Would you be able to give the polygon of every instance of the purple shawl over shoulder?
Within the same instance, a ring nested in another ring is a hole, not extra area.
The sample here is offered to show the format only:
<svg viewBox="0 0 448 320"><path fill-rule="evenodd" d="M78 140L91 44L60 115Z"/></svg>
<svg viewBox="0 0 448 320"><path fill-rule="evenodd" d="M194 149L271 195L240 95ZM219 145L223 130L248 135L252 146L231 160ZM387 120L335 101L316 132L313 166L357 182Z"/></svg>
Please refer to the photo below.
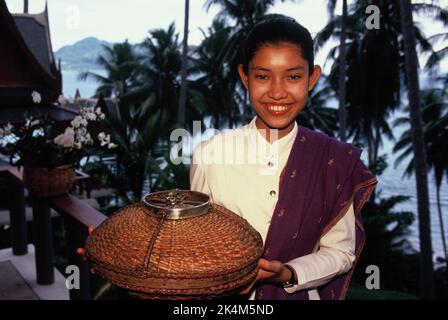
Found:
<svg viewBox="0 0 448 320"><path fill-rule="evenodd" d="M352 201L356 218L356 259L352 269L347 273L336 277L317 289L321 299L344 299L351 279L354 268L362 250L365 240L365 236L360 214L361 209L378 182L360 159L361 150L347 143L340 142L321 133L299 126L297 136L280 180L279 198L273 214L265 245L264 258L271 260L278 260L285 263L295 258L312 253L315 245L346 213ZM256 299L267 299L296 300L309 299L307 290L302 290L292 294L287 294L282 288L269 284L263 284L258 287L256 293Z"/></svg>

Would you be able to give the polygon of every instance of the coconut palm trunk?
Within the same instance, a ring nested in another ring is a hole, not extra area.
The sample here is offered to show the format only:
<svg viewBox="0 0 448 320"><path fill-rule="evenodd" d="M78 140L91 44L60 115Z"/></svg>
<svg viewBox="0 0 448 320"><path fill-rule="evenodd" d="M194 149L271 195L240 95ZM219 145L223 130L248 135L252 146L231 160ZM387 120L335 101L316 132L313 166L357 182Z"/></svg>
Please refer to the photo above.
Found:
<svg viewBox="0 0 448 320"><path fill-rule="evenodd" d="M431 236L429 200L428 192L427 169L426 157L422 126L422 118L420 106L418 69L418 64L413 27L412 9L410 0L400 0L401 20L404 44L405 63L407 82L407 94L409 102L410 115L412 134L412 141L415 166L415 171L417 190L418 216L419 222L420 252L420 294L422 299L429 299L434 298L434 277Z"/></svg>
<svg viewBox="0 0 448 320"><path fill-rule="evenodd" d="M442 212L441 208L440 195L440 185L439 182L436 186L436 193L437 201L438 215L442 241L444 254L445 262L448 271L448 253L447 249L444 224Z"/></svg>
<svg viewBox="0 0 448 320"><path fill-rule="evenodd" d="M339 137L341 141L346 141L346 109L345 105L346 97L345 83L346 73L346 30L347 8L347 0L343 0L343 9L341 21L340 43L339 56L340 61L339 68L339 121L340 125L339 130Z"/></svg>
<svg viewBox="0 0 448 320"><path fill-rule="evenodd" d="M189 18L189 0L185 0L185 6L184 29L183 47L182 56L181 77L180 100L179 98L178 122L181 127L185 126L186 101L187 91L187 74L188 52L188 40Z"/></svg>

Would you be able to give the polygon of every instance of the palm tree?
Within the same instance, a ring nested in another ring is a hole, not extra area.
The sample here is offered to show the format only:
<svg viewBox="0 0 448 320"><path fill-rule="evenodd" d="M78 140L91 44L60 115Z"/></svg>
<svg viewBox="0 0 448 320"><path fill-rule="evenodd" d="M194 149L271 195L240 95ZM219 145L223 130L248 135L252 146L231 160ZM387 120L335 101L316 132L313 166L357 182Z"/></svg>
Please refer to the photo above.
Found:
<svg viewBox="0 0 448 320"><path fill-rule="evenodd" d="M116 96L117 97L125 95L132 84L134 74L137 63L135 52L131 44L126 40L125 42L115 44L111 47L106 45L102 45L104 53L97 58L97 64L105 71L105 75L100 74L89 71L83 72L78 75L78 80L83 80L90 79L100 84L100 85L96 90L95 96L99 96L101 93L106 97Z"/></svg>
<svg viewBox="0 0 448 320"><path fill-rule="evenodd" d="M101 84L96 90L95 96L98 97L102 95L105 97L112 97L117 98L117 102L120 112L118 116L124 121L128 121L130 116L128 108L128 104L125 100L129 90L134 86L136 71L138 69L139 63L138 59L131 44L126 40L125 42L115 44L111 47L104 45L103 46L105 53L97 58L97 64L105 70L106 75L103 75L89 71L83 72L78 75L78 79L82 80L91 79Z"/></svg>
<svg viewBox="0 0 448 320"><path fill-rule="evenodd" d="M448 58L448 44L438 50L431 53L426 63L426 69L433 72L443 59ZM425 4L421 6L423 6L431 13L434 15L437 20L441 22L446 27L448 27L448 10L444 9L440 10L434 9L430 4ZM433 35L427 39L434 44L440 41L448 41L448 32L444 32ZM444 88L448 88L448 74L446 74L436 78L441 81Z"/></svg>
<svg viewBox="0 0 448 320"><path fill-rule="evenodd" d="M420 108L418 66L418 62L416 50L415 36L413 30L414 26L412 14L412 8L410 0L400 0L400 5L406 69L407 90L409 103L410 117L412 132L412 141L416 175L420 244L421 257L420 268L420 284L421 296L426 299L434 297L434 275L432 255L432 249L430 223L430 216L427 175L427 165L423 134L421 109Z"/></svg>
<svg viewBox="0 0 448 320"><path fill-rule="evenodd" d="M231 32L223 20L217 18L213 20L212 25L207 31L202 31L204 38L200 45L196 47L191 59L191 72L195 80L190 83L190 88L196 92L198 98L196 104L200 105L202 110L200 118L211 117L211 126L215 128L232 127L241 122L240 113L237 102L234 95L234 85L228 81L229 72L233 72L225 65L216 64L216 62L221 53L223 46L228 43Z"/></svg>
<svg viewBox="0 0 448 320"><path fill-rule="evenodd" d="M438 215L444 253L445 261L448 267L448 252L446 242L445 231L440 199L440 191L442 180L445 175L448 179L448 159L446 156L446 150L448 150L448 104L446 100L444 91L440 89L429 89L421 91L421 103L423 106L422 115L424 132L424 136L428 165L428 170L434 170L434 174L436 186L436 198L438 211ZM411 157L403 175L410 176L415 170L415 164L412 155L413 150L412 143L412 133L409 128L402 135L394 148L394 152L402 151L396 161L396 165L400 164L404 159ZM402 117L394 120L394 126L411 123L409 117Z"/></svg>
<svg viewBox="0 0 448 320"><path fill-rule="evenodd" d="M186 110L185 110L187 91L187 72L188 50L188 42L189 10L189 0L185 0L185 4L184 27L184 34L182 56L181 79L181 86L179 104L179 125L183 127L185 120L185 114Z"/></svg>
<svg viewBox="0 0 448 320"><path fill-rule="evenodd" d="M106 124L111 134L111 139L117 143L117 172L113 174L111 170L108 175L111 183L124 203L130 203L140 200L143 194L144 183L151 168L154 168L153 150L156 145L157 141L158 126L159 118L158 114L153 115L147 119L144 127L137 127L136 117L132 118L130 122L125 122L120 120L118 115L112 112L106 119Z"/></svg>
<svg viewBox="0 0 448 320"><path fill-rule="evenodd" d="M347 0L342 0L342 15L340 21L340 30L339 53L339 105L338 109L339 111L339 136L340 140L345 141L346 139L346 94L345 90L346 68L346 32L347 8ZM336 6L337 0L330 0L328 3L328 11L330 14L330 20L334 18L334 11Z"/></svg>
<svg viewBox="0 0 448 320"><path fill-rule="evenodd" d="M441 22L444 27L448 27L448 10L440 8L433 4L420 4L422 10L424 10L430 14L432 14L436 20ZM443 59L448 57L448 45L436 51L432 52L427 61L426 66L427 69L432 69L442 61ZM444 41L448 40L448 32L440 32L442 33L435 34L427 39L432 43L436 43L440 41Z"/></svg>
<svg viewBox="0 0 448 320"><path fill-rule="evenodd" d="M178 108L180 82L177 78L181 71L182 60L180 50L180 46L174 23L171 23L167 30L161 29L156 29L149 32L149 36L139 45L141 52L139 58L141 63L136 76L135 86L128 94L129 99L137 101L138 108L135 112L137 116L136 118L139 123L145 123L148 118L157 114L158 118L157 125L161 131L160 134L166 137L172 128L176 125Z"/></svg>
<svg viewBox="0 0 448 320"><path fill-rule="evenodd" d="M379 148L385 135L393 139L392 131L388 124L387 119L392 112L400 106L400 80L404 71L403 44L401 40L401 23L397 1L384 1L360 0L349 6L347 16L345 20L347 41L346 61L347 65L345 69L346 75L344 83L346 89L347 121L348 135L367 146L369 167L377 161ZM341 16L336 16L315 36L315 46L318 51L329 39L341 37ZM339 93L339 86L341 82L340 61L340 45L331 48L328 60L334 61L330 75L330 82L335 91ZM365 27L365 7L370 4L380 5L381 19L381 27L377 30L370 30ZM418 28L413 28L420 49L427 52L431 51L431 47Z"/></svg>
<svg viewBox="0 0 448 320"><path fill-rule="evenodd" d="M178 39L179 37L175 30L174 22L166 30L162 29L157 29L150 32L150 36L146 38L141 45L142 53L141 59L142 65L138 75L138 84L134 90L129 95L142 100L142 104L141 119L145 119L145 114L153 114L159 110L161 119L159 125L162 130L160 133L162 137L169 138L169 134L176 126L181 84L179 80L179 76L182 68L182 61L181 46ZM195 104L195 92L187 92L186 99L186 107L189 111L185 116L185 127L191 130L191 124L193 120L199 118L200 107ZM187 67L187 76L191 71Z"/></svg>
<svg viewBox="0 0 448 320"><path fill-rule="evenodd" d="M168 146L171 129L176 125L180 84L178 77L181 70L181 52L177 34L173 22L167 30L157 29L149 32L149 35L139 47L136 66L131 75L132 80L125 90L119 91L122 110L125 115L112 112L106 119L112 140L118 144L117 152L117 175L109 175L121 198L124 203L132 202L140 199L149 179L154 178L154 173L159 172L160 160L165 155L160 151ZM197 116L196 110L192 102L187 100L190 119ZM113 56L109 56L109 60L104 58L105 65L112 65ZM156 189L159 182L149 180L150 186ZM104 82L113 83L112 79L106 78Z"/></svg>

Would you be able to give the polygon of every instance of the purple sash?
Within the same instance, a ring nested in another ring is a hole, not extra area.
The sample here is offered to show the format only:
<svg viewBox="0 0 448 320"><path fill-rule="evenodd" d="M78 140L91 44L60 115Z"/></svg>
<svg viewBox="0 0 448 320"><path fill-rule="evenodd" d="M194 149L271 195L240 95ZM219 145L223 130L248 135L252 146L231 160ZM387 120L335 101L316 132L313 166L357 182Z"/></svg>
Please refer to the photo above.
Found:
<svg viewBox="0 0 448 320"><path fill-rule="evenodd" d="M312 253L316 244L346 213L352 200L356 219L356 258L353 268L347 273L336 277L317 289L321 299L344 299L357 261L364 245L365 237L360 213L361 209L378 182L360 159L361 150L347 143L340 142L321 133L299 126L296 138L280 181L279 198L273 214L265 245L264 259L273 260L278 260L285 263L295 258ZM270 284L265 284L258 286L255 299L301 300L309 298L307 290L302 290L292 294L286 293L284 289Z"/></svg>

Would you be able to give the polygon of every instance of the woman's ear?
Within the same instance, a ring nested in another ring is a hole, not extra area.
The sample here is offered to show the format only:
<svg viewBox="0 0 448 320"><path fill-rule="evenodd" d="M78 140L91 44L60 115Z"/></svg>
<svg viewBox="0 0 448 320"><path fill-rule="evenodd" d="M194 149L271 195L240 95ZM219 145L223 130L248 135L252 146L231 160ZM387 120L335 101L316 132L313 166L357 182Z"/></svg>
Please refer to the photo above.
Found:
<svg viewBox="0 0 448 320"><path fill-rule="evenodd" d="M321 75L322 71L320 66L319 65L315 65L311 74L309 78L309 82L308 89L309 92L313 89Z"/></svg>
<svg viewBox="0 0 448 320"><path fill-rule="evenodd" d="M241 80L243 84L247 91L248 89L248 78L244 71L242 64L239 64L238 67L238 72Z"/></svg>

